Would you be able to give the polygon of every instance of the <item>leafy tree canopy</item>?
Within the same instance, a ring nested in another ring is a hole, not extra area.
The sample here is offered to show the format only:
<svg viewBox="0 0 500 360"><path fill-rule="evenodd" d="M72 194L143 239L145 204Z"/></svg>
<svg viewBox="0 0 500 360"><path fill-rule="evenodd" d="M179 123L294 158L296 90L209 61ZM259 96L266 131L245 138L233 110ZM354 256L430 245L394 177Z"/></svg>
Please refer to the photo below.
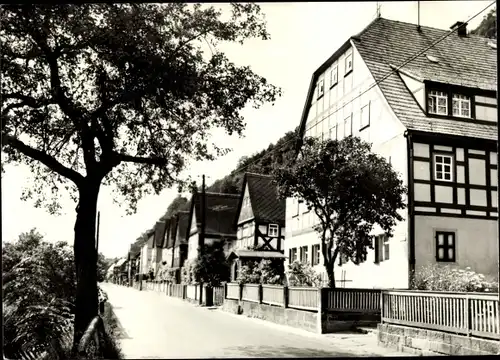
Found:
<svg viewBox="0 0 500 360"><path fill-rule="evenodd" d="M216 241L211 244L203 245L204 249L199 254L194 263L194 267L193 272L196 282L205 283L211 286L220 286L221 283L229 280L230 274L230 268L224 252L224 241Z"/></svg>
<svg viewBox="0 0 500 360"><path fill-rule="evenodd" d="M486 15L476 29L472 30L471 33L482 36L488 38L497 39L496 15L496 8L494 8Z"/></svg>
<svg viewBox="0 0 500 360"><path fill-rule="evenodd" d="M391 237L395 222L403 218L397 211L406 207L403 199L406 189L397 174L385 159L371 151L371 145L355 137L350 136L339 141L335 140L322 141L315 138L305 138L297 158L275 171L275 179L278 185L280 195L284 197L293 197L303 200L308 209L313 210L319 220L319 224L314 227L321 237L323 259L331 287L335 287L334 272L334 264L339 253L356 264L365 260L368 248L372 248L373 236L372 230L376 224Z"/></svg>

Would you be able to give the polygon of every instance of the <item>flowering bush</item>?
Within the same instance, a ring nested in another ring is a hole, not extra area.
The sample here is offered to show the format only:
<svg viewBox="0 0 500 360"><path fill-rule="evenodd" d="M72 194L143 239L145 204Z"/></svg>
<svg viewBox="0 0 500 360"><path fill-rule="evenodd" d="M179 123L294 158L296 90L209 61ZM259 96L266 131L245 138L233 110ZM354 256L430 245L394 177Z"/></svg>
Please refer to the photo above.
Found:
<svg viewBox="0 0 500 360"><path fill-rule="evenodd" d="M294 262L288 265L287 278L289 286L312 286L319 287L321 283L320 275L313 270L309 264L302 263L298 261L294 261Z"/></svg>
<svg viewBox="0 0 500 360"><path fill-rule="evenodd" d="M486 278L483 274L479 274L473 271L468 266L465 270L449 266L445 266L434 264L421 267L414 274L411 285L411 289L418 290L443 291L464 292L498 292L498 282Z"/></svg>
<svg viewBox="0 0 500 360"><path fill-rule="evenodd" d="M239 272L237 281L241 284L249 283L250 284L264 284L279 285L283 284L284 272L283 265L283 261L280 259L271 260L267 259L262 259L260 262L256 261L250 261L241 267Z"/></svg>
<svg viewBox="0 0 500 360"><path fill-rule="evenodd" d="M181 273L181 283L185 285L196 284L194 269L195 264L191 261L187 260L182 268Z"/></svg>

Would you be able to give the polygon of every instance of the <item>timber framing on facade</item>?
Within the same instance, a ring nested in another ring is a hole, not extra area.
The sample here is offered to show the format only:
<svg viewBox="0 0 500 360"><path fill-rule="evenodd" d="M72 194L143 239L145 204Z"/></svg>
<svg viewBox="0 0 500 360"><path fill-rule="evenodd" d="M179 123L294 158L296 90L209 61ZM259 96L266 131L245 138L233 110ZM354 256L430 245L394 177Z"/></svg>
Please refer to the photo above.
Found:
<svg viewBox="0 0 500 360"><path fill-rule="evenodd" d="M395 236L376 248L386 249L387 257L376 253L373 265L364 264L358 268L341 265L349 277L361 279L368 271L373 273L378 286L409 286L409 275L419 266L431 263L451 263L460 267L469 266L480 273L495 274L498 257L496 223L498 216L498 169L496 148L498 115L497 108L497 63L496 40L487 39L452 28L453 32L381 18L377 18L357 35L350 38L326 61L313 73L299 127L299 135L338 139L352 135L372 143L372 150L385 157L400 174L408 190L405 220L396 226ZM296 200L288 199L287 204L287 249L296 259L297 249L301 251L300 259L320 268L317 256L319 242L313 230L315 220ZM398 268L408 276L390 284L382 280ZM477 248L488 249L488 257L478 252ZM412 54L417 54L412 61L407 61ZM368 281L362 286L371 286Z"/></svg>

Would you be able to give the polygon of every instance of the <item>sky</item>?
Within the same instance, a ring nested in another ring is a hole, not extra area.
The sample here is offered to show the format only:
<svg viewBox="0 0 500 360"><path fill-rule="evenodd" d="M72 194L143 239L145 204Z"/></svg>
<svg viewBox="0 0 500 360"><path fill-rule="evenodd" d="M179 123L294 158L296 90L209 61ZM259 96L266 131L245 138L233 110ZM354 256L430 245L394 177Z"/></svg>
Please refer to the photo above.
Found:
<svg viewBox="0 0 500 360"><path fill-rule="evenodd" d="M261 9L265 13L270 40L249 40L244 45L234 44L224 44L220 47L236 65L248 65L255 72L282 89L283 94L274 105L267 104L259 109L247 108L243 111L246 123L246 129L242 138L214 133L214 141L219 145L234 149L229 154L212 162L205 161L191 164L185 173L201 181L200 175L205 173L207 185L224 176L234 169L240 157L251 155L265 148L299 125L300 119L312 73L351 36L357 34L375 18L377 2L346 2L314 3L300 2L284 3L261 3ZM43 208L35 209L32 201L24 201L20 199L23 187L30 186L30 172L26 166L5 165L6 172L2 177L2 242L16 239L20 233L35 228L42 233L47 241L66 241L73 245L75 213L75 204L69 198L64 199L62 215L57 216L49 215ZM124 257L131 245L142 232L150 228L165 212L169 204L176 195L176 189L166 189L159 194L145 197L139 201L137 214L126 216L125 208L113 203L110 189L102 187L98 203L100 214L99 251L108 257ZM420 24L426 26L447 29L457 21L465 21L487 6L492 1L420 1ZM379 2L381 14L384 18L417 24L417 1L400 2ZM474 29L491 8L469 23L468 28ZM215 4L216 7L227 7L227 4Z"/></svg>

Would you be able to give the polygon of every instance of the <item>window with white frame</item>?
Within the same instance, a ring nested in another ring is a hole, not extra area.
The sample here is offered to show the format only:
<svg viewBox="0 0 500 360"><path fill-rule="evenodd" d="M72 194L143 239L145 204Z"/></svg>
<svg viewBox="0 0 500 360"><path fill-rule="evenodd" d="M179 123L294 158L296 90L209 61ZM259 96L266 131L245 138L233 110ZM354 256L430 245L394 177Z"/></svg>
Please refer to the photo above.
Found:
<svg viewBox="0 0 500 360"><path fill-rule="evenodd" d="M320 79L322 80L319 80L318 87L318 92L317 97L318 99L322 96L324 95L324 79Z"/></svg>
<svg viewBox="0 0 500 360"><path fill-rule="evenodd" d="M346 54L345 63L345 75L346 75L351 71L352 71L353 66L352 61L352 53L347 55Z"/></svg>
<svg viewBox="0 0 500 360"><path fill-rule="evenodd" d="M344 136L346 137L352 135L352 123L351 118L352 120L352 115L349 115L344 121Z"/></svg>
<svg viewBox="0 0 500 360"><path fill-rule="evenodd" d="M454 262L456 257L455 254L456 249L455 238L455 233L451 232L437 231L436 234L436 260L440 262Z"/></svg>
<svg viewBox="0 0 500 360"><path fill-rule="evenodd" d="M278 235L278 230L279 228L277 224L269 224L268 227L268 236L275 237L279 236Z"/></svg>
<svg viewBox="0 0 500 360"><path fill-rule="evenodd" d="M291 263L297 260L297 248L291 248L289 251L289 262Z"/></svg>
<svg viewBox="0 0 500 360"><path fill-rule="evenodd" d="M360 130L361 130L369 126L370 124L370 101L368 104L361 108L360 121Z"/></svg>
<svg viewBox="0 0 500 360"><path fill-rule="evenodd" d="M470 118L471 116L471 101L470 97L463 95L457 94L453 94L452 100L453 110L453 116Z"/></svg>
<svg viewBox="0 0 500 360"><path fill-rule="evenodd" d="M331 69L330 74L330 88L338 83L338 66L336 65Z"/></svg>
<svg viewBox="0 0 500 360"><path fill-rule="evenodd" d="M453 157L450 155L438 154L434 154L434 176L435 180L448 181L453 181L453 173L452 169Z"/></svg>
<svg viewBox="0 0 500 360"><path fill-rule="evenodd" d="M430 90L428 96L428 112L432 114L443 115L448 115L448 97L446 93L441 91Z"/></svg>

